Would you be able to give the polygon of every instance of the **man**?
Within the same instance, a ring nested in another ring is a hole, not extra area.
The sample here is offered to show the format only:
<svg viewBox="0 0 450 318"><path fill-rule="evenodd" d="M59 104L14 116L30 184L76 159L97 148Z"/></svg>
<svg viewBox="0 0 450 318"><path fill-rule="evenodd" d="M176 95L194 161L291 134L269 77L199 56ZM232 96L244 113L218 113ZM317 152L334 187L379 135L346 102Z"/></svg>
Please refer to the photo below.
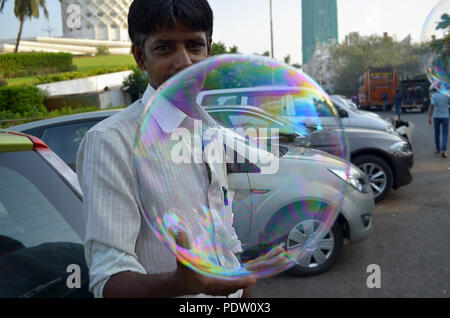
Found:
<svg viewBox="0 0 450 318"><path fill-rule="evenodd" d="M387 106L388 94L385 92L384 91L382 95L383 107L383 111L386 111L387 110Z"/></svg>
<svg viewBox="0 0 450 318"><path fill-rule="evenodd" d="M435 153L438 154L442 153L442 158L448 158L447 149L448 136L449 114L449 98L447 95L437 91L434 87L431 91L432 96L431 99L431 105L429 115L429 123L431 126L434 121L435 140L435 144L436 148ZM440 140L440 132L442 126L442 146Z"/></svg>
<svg viewBox="0 0 450 318"><path fill-rule="evenodd" d="M118 114L102 122L87 133L80 146L77 163L78 175L84 195L83 209L86 222L85 252L90 275L90 288L96 297L172 297L198 295L239 297L248 295L246 288L256 283L254 278L244 278L238 281L227 281L203 276L183 266L159 240L143 219L133 186L133 144L139 120L146 105L157 88L175 74L190 66L207 58L211 53L213 14L207 0L135 0L129 8L128 22L133 54L140 69L147 72L150 84L142 98ZM190 180L190 186L174 190L166 176L172 174L170 163L153 167L151 178L159 180L163 186L160 193L152 198L154 204L164 211L168 208L196 208L192 195L208 204L209 197L223 205L223 198L212 195L209 179L219 178L214 172L210 177L204 164L185 166L187 176ZM195 118L204 121L212 120L201 107L182 111L173 105L155 110L148 126L164 137L178 127L190 126ZM189 245L185 235L180 234L176 241L181 245ZM165 156L170 151L161 144L156 155ZM176 206L177 202L183 202L184 206ZM239 253L240 243L235 250Z"/></svg>
<svg viewBox="0 0 450 318"><path fill-rule="evenodd" d="M401 110L402 102L402 97L398 88L396 91L396 94L394 96L394 104L396 111L397 116L400 121Z"/></svg>

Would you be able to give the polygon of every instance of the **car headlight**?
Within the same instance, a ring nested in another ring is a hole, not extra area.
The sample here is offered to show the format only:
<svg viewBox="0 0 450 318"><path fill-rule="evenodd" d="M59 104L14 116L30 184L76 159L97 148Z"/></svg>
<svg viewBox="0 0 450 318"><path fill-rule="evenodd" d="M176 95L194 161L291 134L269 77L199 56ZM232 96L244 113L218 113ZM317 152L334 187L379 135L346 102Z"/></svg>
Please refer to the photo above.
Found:
<svg viewBox="0 0 450 318"><path fill-rule="evenodd" d="M408 143L404 141L400 141L395 143L390 146L391 150L395 153L402 154L409 154L411 151L410 147Z"/></svg>
<svg viewBox="0 0 450 318"><path fill-rule="evenodd" d="M331 172L351 186L360 192L367 193L371 190L368 178L363 172L351 165L349 169L327 169Z"/></svg>
<svg viewBox="0 0 450 318"><path fill-rule="evenodd" d="M394 134L395 132L394 127L391 125L389 125L385 127L385 131L389 133Z"/></svg>

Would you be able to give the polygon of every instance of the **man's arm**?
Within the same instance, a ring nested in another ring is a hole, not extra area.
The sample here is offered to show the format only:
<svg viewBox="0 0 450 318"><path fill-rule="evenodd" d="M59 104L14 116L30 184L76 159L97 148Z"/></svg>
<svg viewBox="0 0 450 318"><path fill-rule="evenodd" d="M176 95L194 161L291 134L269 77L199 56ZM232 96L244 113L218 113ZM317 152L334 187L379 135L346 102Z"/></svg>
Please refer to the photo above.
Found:
<svg viewBox="0 0 450 318"><path fill-rule="evenodd" d="M435 101L433 97L432 96L430 103L429 120L429 125L432 125L432 119L434 114L435 106Z"/></svg>
<svg viewBox="0 0 450 318"><path fill-rule="evenodd" d="M175 273L146 275L134 272L122 272L111 277L106 284L104 288L104 297L111 297L154 298L159 298L176 297L186 295L190 295L203 294L213 296L227 296L236 292L241 289L245 289L256 284L256 279L248 277L240 279L239 281L230 281L210 277L199 274L193 271L178 261ZM179 233L176 239L177 244L186 248L190 247L187 237L184 233Z"/></svg>
<svg viewBox="0 0 450 318"><path fill-rule="evenodd" d="M178 263L177 271L173 273L163 274L144 275L136 272L122 272L110 277L104 288L103 293L104 297L110 298L163 298L202 294L213 296L226 296L234 293L241 289L245 289L256 284L256 279L252 278L243 278L238 281L230 281L213 278L201 275L191 270L180 263Z"/></svg>

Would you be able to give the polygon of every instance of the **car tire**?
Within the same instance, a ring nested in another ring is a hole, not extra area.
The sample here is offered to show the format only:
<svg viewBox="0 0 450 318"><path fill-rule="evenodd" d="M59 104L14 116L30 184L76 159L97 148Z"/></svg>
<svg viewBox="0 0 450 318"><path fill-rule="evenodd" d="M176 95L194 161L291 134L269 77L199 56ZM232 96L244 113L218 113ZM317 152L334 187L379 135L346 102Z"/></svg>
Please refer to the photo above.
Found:
<svg viewBox="0 0 450 318"><path fill-rule="evenodd" d="M319 275L327 271L335 264L341 253L344 240L342 227L337 220L333 226L319 243L316 248L304 255L297 265L295 265L288 270L288 273L294 276L301 277L305 277ZM287 237L287 246L289 249L289 243L292 242L290 235ZM318 255L322 258L326 258L321 260L317 259L315 255ZM295 227L301 227L300 223L292 229L290 234L291 234ZM327 240L327 244L320 245L326 240Z"/></svg>
<svg viewBox="0 0 450 318"><path fill-rule="evenodd" d="M394 179L392 170L385 160L377 156L373 155L364 155L356 157L351 162L364 172L365 172L368 178L373 190L374 194L375 203L382 201L393 187ZM379 175L380 172L383 175Z"/></svg>

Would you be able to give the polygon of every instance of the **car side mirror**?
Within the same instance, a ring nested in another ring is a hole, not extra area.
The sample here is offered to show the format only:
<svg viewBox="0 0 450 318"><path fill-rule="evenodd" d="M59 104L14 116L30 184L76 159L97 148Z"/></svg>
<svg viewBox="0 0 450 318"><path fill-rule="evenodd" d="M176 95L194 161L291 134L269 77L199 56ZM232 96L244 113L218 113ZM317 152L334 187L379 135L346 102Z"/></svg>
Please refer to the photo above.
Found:
<svg viewBox="0 0 450 318"><path fill-rule="evenodd" d="M248 162L246 163L227 163L227 172L228 174L241 173L261 173L261 169L256 165L252 163Z"/></svg>
<svg viewBox="0 0 450 318"><path fill-rule="evenodd" d="M347 118L349 117L347 111L343 110L345 109L338 108L338 113L341 118Z"/></svg>

